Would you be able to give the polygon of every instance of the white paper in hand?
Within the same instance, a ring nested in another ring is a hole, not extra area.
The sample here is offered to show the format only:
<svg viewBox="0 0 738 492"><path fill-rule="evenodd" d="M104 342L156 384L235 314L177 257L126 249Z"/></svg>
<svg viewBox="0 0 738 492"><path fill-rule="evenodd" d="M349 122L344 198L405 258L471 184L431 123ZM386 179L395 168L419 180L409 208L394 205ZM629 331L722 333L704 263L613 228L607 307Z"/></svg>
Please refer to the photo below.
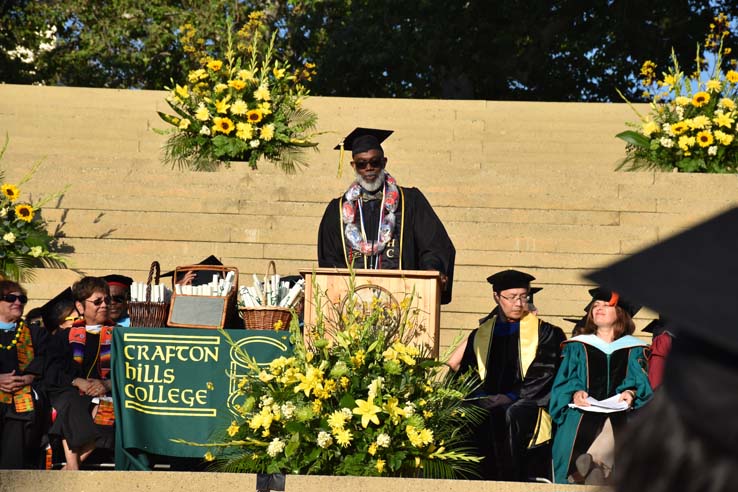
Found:
<svg viewBox="0 0 738 492"><path fill-rule="evenodd" d="M626 401L620 401L620 394L615 395L602 401L589 397L586 400L591 406L578 406L571 402L568 406L573 408L577 408L583 411L599 413L611 413L626 410L630 407Z"/></svg>

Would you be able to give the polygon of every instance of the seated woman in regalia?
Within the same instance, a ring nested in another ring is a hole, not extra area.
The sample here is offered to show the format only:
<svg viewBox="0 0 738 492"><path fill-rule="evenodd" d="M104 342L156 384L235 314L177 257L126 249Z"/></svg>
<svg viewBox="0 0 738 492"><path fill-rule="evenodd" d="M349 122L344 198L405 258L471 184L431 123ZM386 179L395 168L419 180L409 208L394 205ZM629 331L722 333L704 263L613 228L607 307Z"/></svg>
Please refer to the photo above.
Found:
<svg viewBox="0 0 738 492"><path fill-rule="evenodd" d="M113 448L114 442L110 371L110 353L113 329L108 312L110 297L108 284L102 278L84 277L73 285L72 290L76 309L81 317L69 328L60 330L52 336L49 346L49 392L56 416L49 432L50 436L61 439L66 460L65 470L77 470L85 459L97 448Z"/></svg>

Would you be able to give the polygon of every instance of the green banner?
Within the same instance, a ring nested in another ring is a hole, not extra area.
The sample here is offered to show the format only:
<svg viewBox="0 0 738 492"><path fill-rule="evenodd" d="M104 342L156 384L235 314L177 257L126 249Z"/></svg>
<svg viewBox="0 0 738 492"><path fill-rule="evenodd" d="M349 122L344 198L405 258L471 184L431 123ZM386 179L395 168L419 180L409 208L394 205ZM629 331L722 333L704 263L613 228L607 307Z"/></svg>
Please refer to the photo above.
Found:
<svg viewBox="0 0 738 492"><path fill-rule="evenodd" d="M214 430L226 426L237 415L232 403L238 391L236 383L227 374L246 374L246 365L222 334L216 330L163 328L119 328L114 329L112 352L112 376L116 423L116 469L148 469L147 454L153 454L177 457L202 458L205 448L175 443L170 439L181 439L192 442L205 443L209 441ZM228 330L228 334L239 347L265 366L275 358L292 352L287 331L241 330Z"/></svg>

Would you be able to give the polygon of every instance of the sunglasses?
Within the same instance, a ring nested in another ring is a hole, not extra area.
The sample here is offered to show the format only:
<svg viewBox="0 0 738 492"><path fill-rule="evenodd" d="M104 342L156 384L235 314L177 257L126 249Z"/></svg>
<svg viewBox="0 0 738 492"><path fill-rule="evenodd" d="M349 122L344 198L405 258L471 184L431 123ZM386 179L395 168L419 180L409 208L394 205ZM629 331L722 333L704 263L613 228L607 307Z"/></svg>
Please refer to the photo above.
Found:
<svg viewBox="0 0 738 492"><path fill-rule="evenodd" d="M106 297L100 298L94 299L96 300L91 300L87 299L86 302L90 302L91 303L95 306L100 306L104 301L106 305L109 305L111 301L111 297L107 296Z"/></svg>
<svg viewBox="0 0 738 492"><path fill-rule="evenodd" d="M127 297L123 295L115 295L110 297L111 301L116 303L119 304L123 303L127 301Z"/></svg>
<svg viewBox="0 0 738 492"><path fill-rule="evenodd" d="M22 294L18 295L14 294L7 294L0 297L0 300L7 302L12 304L13 303L18 300L22 304L26 304L28 300L27 296Z"/></svg>
<svg viewBox="0 0 738 492"><path fill-rule="evenodd" d="M383 165L383 160L379 158L368 160L357 160L353 162L357 170L362 170L366 168L371 164L372 168L380 169Z"/></svg>

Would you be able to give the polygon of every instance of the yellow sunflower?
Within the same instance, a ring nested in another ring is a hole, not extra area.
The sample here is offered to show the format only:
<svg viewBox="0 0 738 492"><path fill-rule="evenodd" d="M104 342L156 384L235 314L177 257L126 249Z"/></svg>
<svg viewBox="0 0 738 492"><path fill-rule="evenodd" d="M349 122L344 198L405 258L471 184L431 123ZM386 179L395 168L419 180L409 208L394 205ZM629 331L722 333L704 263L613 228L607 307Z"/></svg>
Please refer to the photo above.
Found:
<svg viewBox="0 0 738 492"><path fill-rule="evenodd" d="M706 105L710 101L710 97L709 93L702 91L695 93L692 99L692 104L696 107L701 107Z"/></svg>
<svg viewBox="0 0 738 492"><path fill-rule="evenodd" d="M697 133L696 138L697 142L700 147L706 147L711 146L714 140L713 135L708 131L704 130Z"/></svg>
<svg viewBox="0 0 738 492"><path fill-rule="evenodd" d="M207 67L211 70L215 71L219 71L222 67L223 62L219 60L212 60L207 63Z"/></svg>
<svg viewBox="0 0 738 492"><path fill-rule="evenodd" d="M2 193L10 202L14 202L19 196L20 192L18 188L14 185L10 184L3 184L1 188Z"/></svg>
<svg viewBox="0 0 738 492"><path fill-rule="evenodd" d="M33 207L27 204L20 204L15 207L15 214L17 219L22 220L26 222L31 222L34 216L34 211Z"/></svg>
<svg viewBox="0 0 738 492"><path fill-rule="evenodd" d="M236 79L228 81L228 86L238 91L242 90L246 85L246 84L243 80Z"/></svg>
<svg viewBox="0 0 738 492"><path fill-rule="evenodd" d="M674 134L675 135L680 135L686 131L687 131L689 127L686 123L682 121L683 122L678 122L674 124L671 126L671 130Z"/></svg>
<svg viewBox="0 0 738 492"><path fill-rule="evenodd" d="M253 109L253 110L248 111L246 115L247 117L247 121L252 124L255 124L260 122L263 118L263 114L261 110L257 109Z"/></svg>
<svg viewBox="0 0 738 492"><path fill-rule="evenodd" d="M733 70L729 70L726 74L726 78L729 82L733 84L738 83L738 72L737 72Z"/></svg>
<svg viewBox="0 0 738 492"><path fill-rule="evenodd" d="M217 117L213 119L214 126L213 124L213 133L220 132L226 135L230 134L235 128L235 126L232 120L226 117L220 118L222 117Z"/></svg>

